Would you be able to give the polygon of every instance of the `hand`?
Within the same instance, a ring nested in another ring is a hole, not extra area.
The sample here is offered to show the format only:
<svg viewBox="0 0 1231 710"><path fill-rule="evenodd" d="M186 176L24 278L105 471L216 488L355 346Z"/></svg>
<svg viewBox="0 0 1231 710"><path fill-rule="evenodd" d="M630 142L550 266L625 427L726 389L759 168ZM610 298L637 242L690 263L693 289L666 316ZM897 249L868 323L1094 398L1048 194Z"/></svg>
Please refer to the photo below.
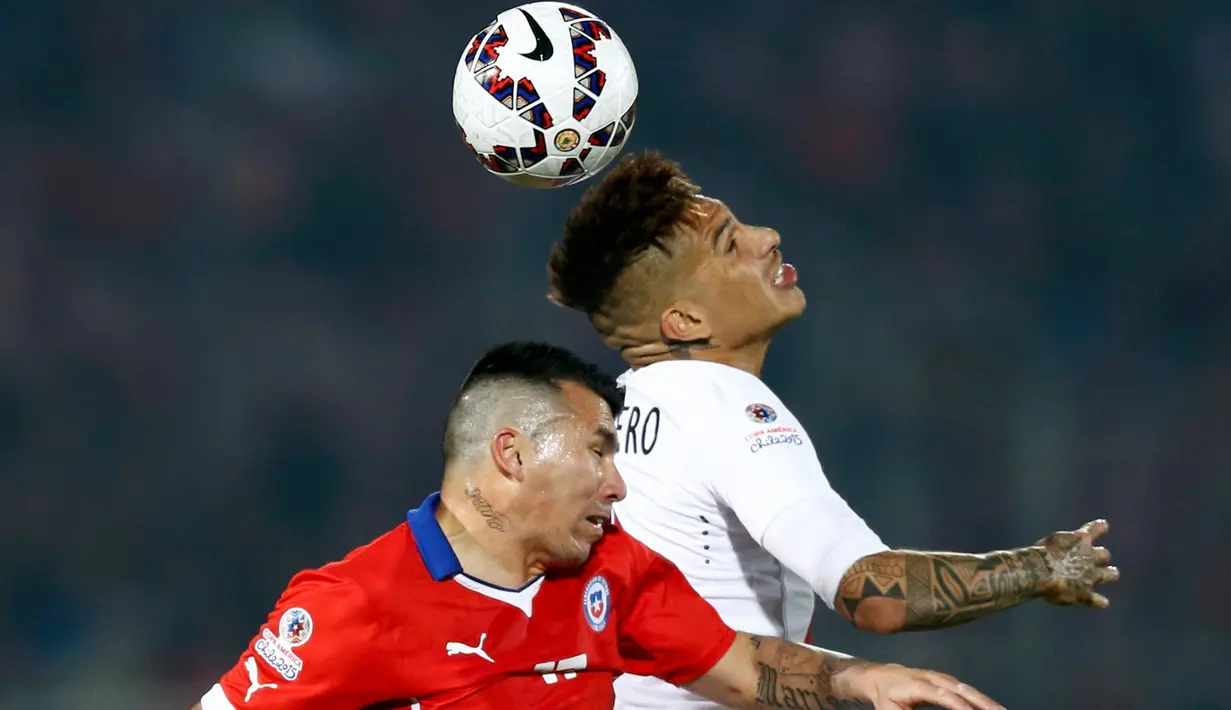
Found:
<svg viewBox="0 0 1231 710"><path fill-rule="evenodd" d="M895 664L860 664L835 675L835 685L840 680L847 686L842 696L865 701L851 706L867 709L869 701L873 710L902 710L925 706L933 706L955 710L1005 710L1002 706L972 687L942 673L908 668Z"/></svg>
<svg viewBox="0 0 1231 710"><path fill-rule="evenodd" d="M1043 550L1049 572L1038 587L1038 595L1050 603L1060 605L1080 604L1100 609L1109 606L1109 599L1093 590L1096 586L1117 581L1120 576L1119 570L1110 564L1112 554L1104 547L1094 545L1094 541L1109 530L1108 522L1100 519L1086 524L1076 531L1063 531L1054 533L1035 544Z"/></svg>

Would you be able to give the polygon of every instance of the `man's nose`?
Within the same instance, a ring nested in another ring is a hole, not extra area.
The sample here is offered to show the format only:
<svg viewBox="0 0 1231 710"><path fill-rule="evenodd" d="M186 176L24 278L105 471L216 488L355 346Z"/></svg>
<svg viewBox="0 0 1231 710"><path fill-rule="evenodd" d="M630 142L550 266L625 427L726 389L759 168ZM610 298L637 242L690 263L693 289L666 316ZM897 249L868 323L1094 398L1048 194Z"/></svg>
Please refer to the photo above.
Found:
<svg viewBox="0 0 1231 710"><path fill-rule="evenodd" d="M605 472L603 481L600 488L600 494L603 500L613 502L617 502L624 499L627 494L626 484L617 467L612 463Z"/></svg>

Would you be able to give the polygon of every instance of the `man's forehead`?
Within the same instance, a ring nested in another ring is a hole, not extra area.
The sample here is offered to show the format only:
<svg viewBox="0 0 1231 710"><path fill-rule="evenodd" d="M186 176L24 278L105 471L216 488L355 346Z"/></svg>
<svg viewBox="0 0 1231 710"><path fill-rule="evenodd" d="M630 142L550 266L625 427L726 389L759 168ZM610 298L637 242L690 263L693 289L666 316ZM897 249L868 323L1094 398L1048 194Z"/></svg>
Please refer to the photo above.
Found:
<svg viewBox="0 0 1231 710"><path fill-rule="evenodd" d="M703 195L698 195L690 202L681 222L682 232L687 233L702 242L730 213L728 207L720 200Z"/></svg>
<svg viewBox="0 0 1231 710"><path fill-rule="evenodd" d="M726 206L722 201L702 194L697 194L689 204L687 212L689 220L694 222L695 226L702 226L716 219L727 212Z"/></svg>
<svg viewBox="0 0 1231 710"><path fill-rule="evenodd" d="M610 427L614 420L613 414L609 405L603 398L586 386L573 382L563 382L561 387L576 416L592 428Z"/></svg>

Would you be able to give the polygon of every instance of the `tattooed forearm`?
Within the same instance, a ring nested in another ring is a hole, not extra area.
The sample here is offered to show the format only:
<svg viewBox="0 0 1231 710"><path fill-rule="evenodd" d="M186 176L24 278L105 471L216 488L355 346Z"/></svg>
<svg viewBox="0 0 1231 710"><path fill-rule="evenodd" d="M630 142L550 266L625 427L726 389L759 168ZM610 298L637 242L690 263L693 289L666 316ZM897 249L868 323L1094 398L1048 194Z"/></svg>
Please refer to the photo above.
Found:
<svg viewBox="0 0 1231 710"><path fill-rule="evenodd" d="M989 698L949 676L892 664L883 664L852 658L846 655L784 640L738 633L734 642L720 660L701 677L686 686L689 690L724 706L744 710L760 708L794 708L804 710L873 710L877 708L937 707L988 710L1005 710Z"/></svg>
<svg viewBox="0 0 1231 710"><path fill-rule="evenodd" d="M1043 551L1027 549L1013 552L1000 552L977 556L945 555L911 555L906 558L906 616L903 630L917 630L952 626L972 621L992 613L1019 605L1035 596L1040 582L1048 575Z"/></svg>
<svg viewBox="0 0 1231 710"><path fill-rule="evenodd" d="M471 504L474 508L484 519L488 527L493 530L504 532L509 529L509 518L495 509L482 495L478 488L473 486L467 488L466 493Z"/></svg>
<svg viewBox="0 0 1231 710"><path fill-rule="evenodd" d="M892 551L865 558L851 568L841 582L838 603L839 612L860 627L884 632L932 629L959 625L1020 604L1038 595L1040 584L1049 576L1048 560L1042 548L1024 549L976 555L971 554Z"/></svg>
<svg viewBox="0 0 1231 710"><path fill-rule="evenodd" d="M798 708L808 710L845 710L872 709L872 703L847 698L841 687L840 674L867 664L842 655L781 640L752 636L759 675L755 700L751 707L764 708Z"/></svg>

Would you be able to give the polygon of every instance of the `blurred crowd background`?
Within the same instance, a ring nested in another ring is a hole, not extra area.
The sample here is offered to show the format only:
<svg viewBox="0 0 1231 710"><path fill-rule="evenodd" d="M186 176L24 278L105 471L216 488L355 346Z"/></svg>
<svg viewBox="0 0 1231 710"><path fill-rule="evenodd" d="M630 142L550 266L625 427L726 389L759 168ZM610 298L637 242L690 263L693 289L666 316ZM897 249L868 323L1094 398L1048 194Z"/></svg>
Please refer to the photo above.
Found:
<svg viewBox="0 0 1231 710"><path fill-rule="evenodd" d="M438 482L441 417L473 358L503 338L539 338L574 347L618 370L581 318L547 304L543 259L580 187L541 194L487 177L461 143L449 110L452 71L467 39L510 2L323 1L310 3L39 0L0 10L0 708L187 709L235 660L293 572L333 559L399 522ZM978 685L1012 708L1164 710L1231 709L1224 669L1231 636L1231 480L1231 5L1174 0L709 1L593 0L585 6L610 22L631 48L642 82L639 121L626 150L664 149L747 222L777 226L811 303L773 351L766 378L809 427L833 483L892 545L980 550L1020 545L1102 515L1113 523L1108 541L1124 574L1107 613L1033 605L977 624L926 635L878 637L856 633L827 611L816 620L819 643L858 654L943 669Z"/></svg>

